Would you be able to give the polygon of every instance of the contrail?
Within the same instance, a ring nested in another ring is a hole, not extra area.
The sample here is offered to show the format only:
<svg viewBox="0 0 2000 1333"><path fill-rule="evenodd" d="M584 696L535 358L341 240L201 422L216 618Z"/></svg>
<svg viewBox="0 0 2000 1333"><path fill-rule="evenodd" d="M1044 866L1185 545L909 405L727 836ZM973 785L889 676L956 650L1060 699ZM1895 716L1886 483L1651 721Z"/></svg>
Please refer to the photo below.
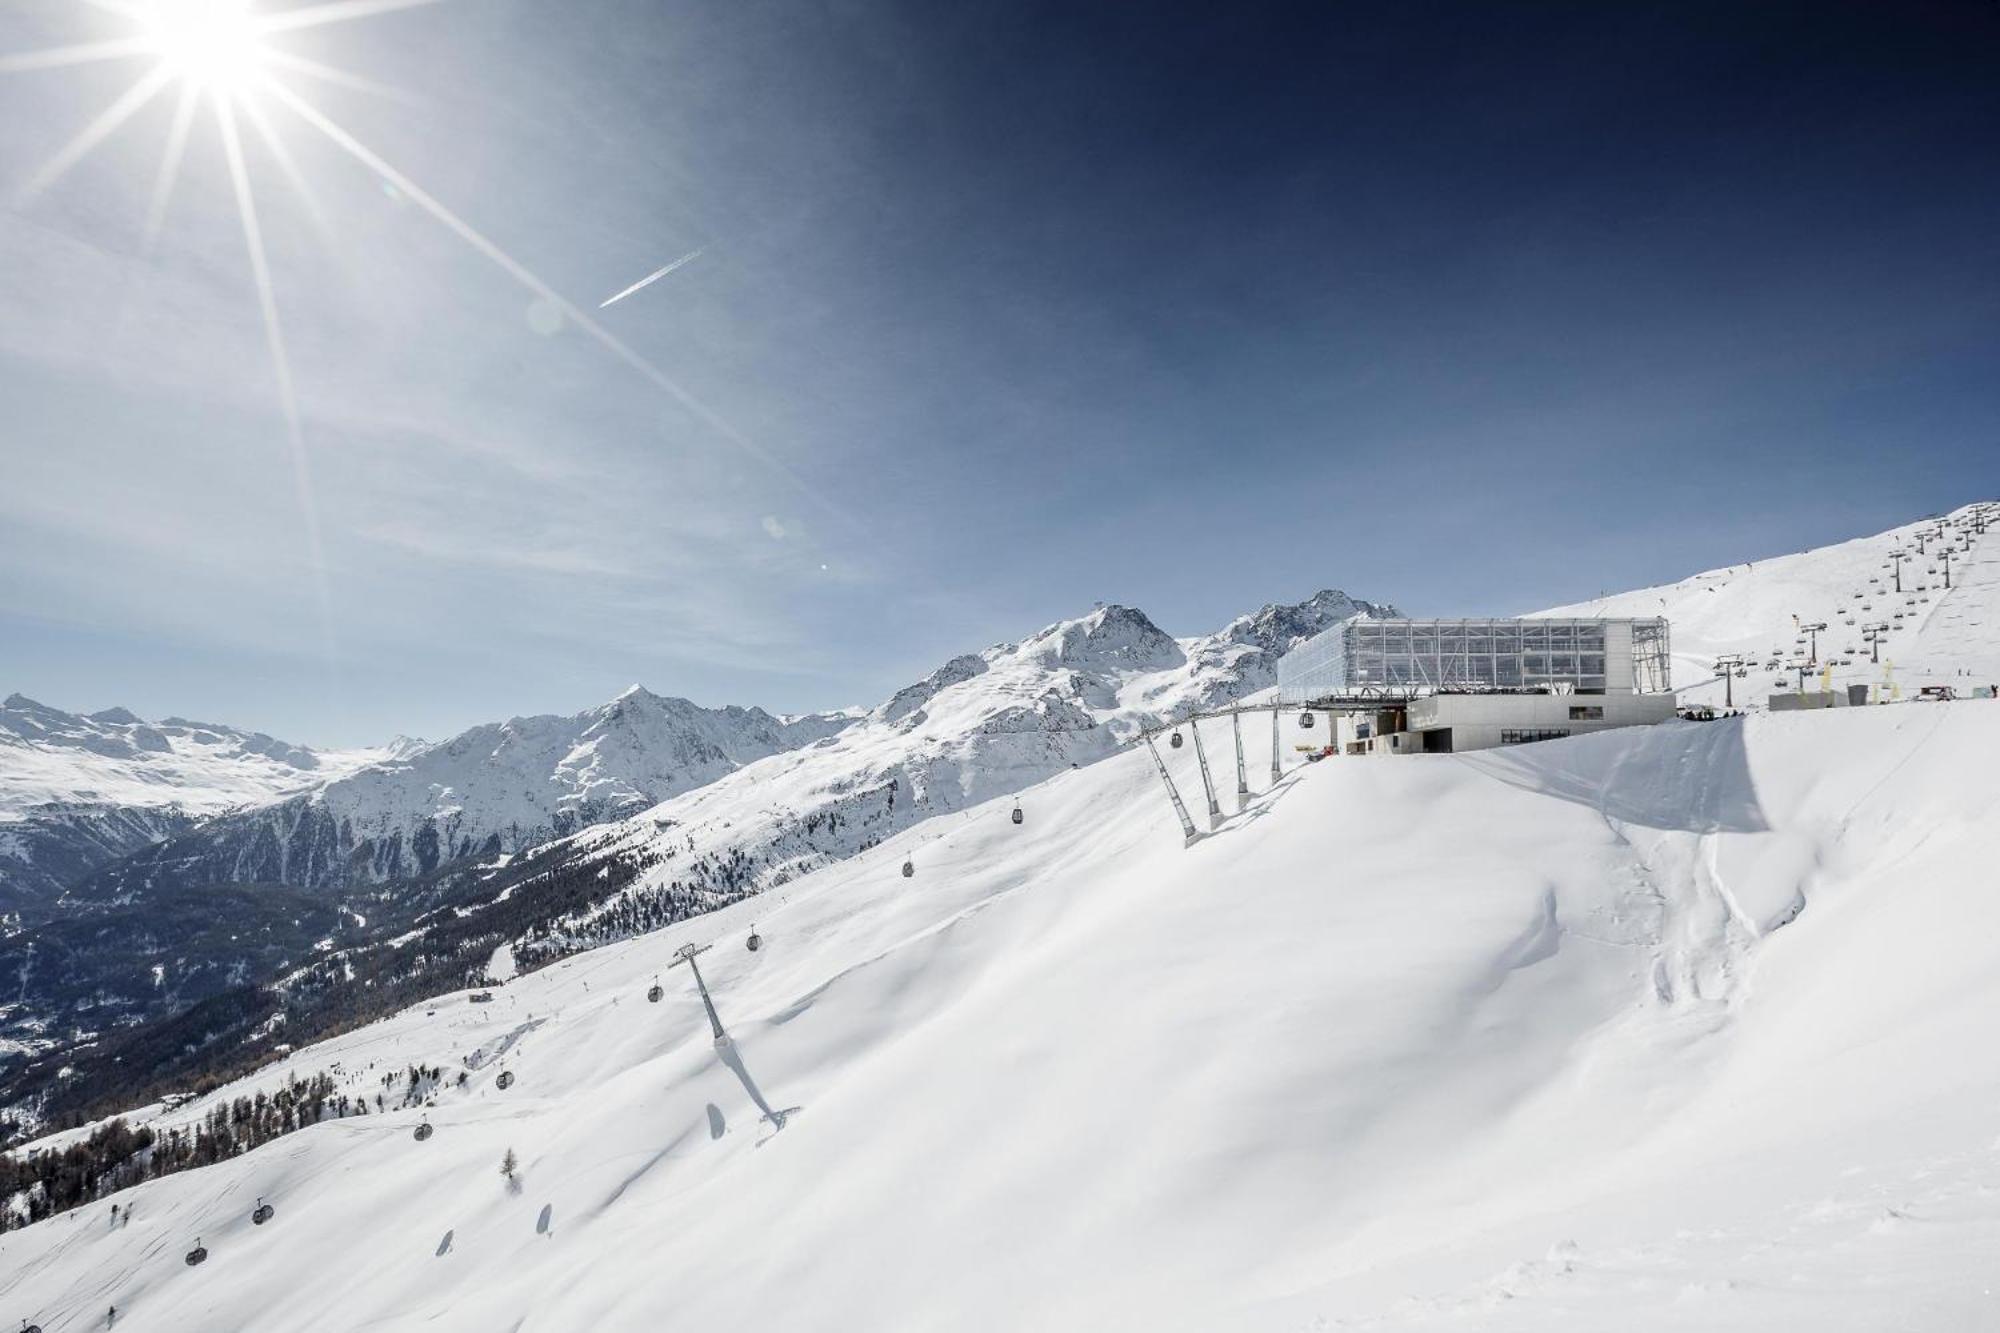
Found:
<svg viewBox="0 0 2000 1333"><path fill-rule="evenodd" d="M627 297L683 266L700 256L704 251L704 246L670 262L601 303L599 309L606 308Z"/></svg>

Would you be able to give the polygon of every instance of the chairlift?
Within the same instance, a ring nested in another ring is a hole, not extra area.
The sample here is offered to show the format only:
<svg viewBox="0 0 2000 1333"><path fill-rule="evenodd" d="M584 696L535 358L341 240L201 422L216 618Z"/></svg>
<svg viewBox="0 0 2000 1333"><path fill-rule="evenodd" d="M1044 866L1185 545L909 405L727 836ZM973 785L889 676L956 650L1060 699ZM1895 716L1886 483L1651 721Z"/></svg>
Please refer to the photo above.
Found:
<svg viewBox="0 0 2000 1333"><path fill-rule="evenodd" d="M194 1247L185 1256L185 1262L188 1267L195 1267L204 1262L208 1256L207 1250L202 1246L199 1236Z"/></svg>
<svg viewBox="0 0 2000 1333"><path fill-rule="evenodd" d="M762 946L762 939L753 925L752 929L746 940L746 946L747 950L754 953L760 950Z"/></svg>
<svg viewBox="0 0 2000 1333"><path fill-rule="evenodd" d="M264 1203L260 1196L251 1217L254 1225L260 1226L271 1220L275 1212L272 1206Z"/></svg>
<svg viewBox="0 0 2000 1333"><path fill-rule="evenodd" d="M1738 679L1748 678L1749 672L1747 668L1739 668L1735 673Z"/></svg>
<svg viewBox="0 0 2000 1333"><path fill-rule="evenodd" d="M1014 806L1011 813L1011 822L1017 826L1024 824L1024 813L1018 802Z"/></svg>
<svg viewBox="0 0 2000 1333"><path fill-rule="evenodd" d="M415 1129L413 1135L414 1139L419 1142L427 1141L435 1131L426 1118Z"/></svg>
<svg viewBox="0 0 2000 1333"><path fill-rule="evenodd" d="M1313 714L1309 711L1305 711L1300 714L1299 724L1302 729L1311 729L1314 725L1315 720Z"/></svg>
<svg viewBox="0 0 2000 1333"><path fill-rule="evenodd" d="M1178 749L1183 746L1183 737L1176 729L1170 736L1170 748Z"/></svg>
<svg viewBox="0 0 2000 1333"><path fill-rule="evenodd" d="M901 869L902 876L905 878L910 878L914 876L915 872L914 864L912 859L906 858Z"/></svg>
<svg viewBox="0 0 2000 1333"><path fill-rule="evenodd" d="M496 1087L503 1091L510 1087L514 1081L515 1077L512 1071L503 1069L498 1075L495 1081Z"/></svg>
<svg viewBox="0 0 2000 1333"><path fill-rule="evenodd" d="M663 999L663 989L656 979L647 992L648 1002L657 1003Z"/></svg>

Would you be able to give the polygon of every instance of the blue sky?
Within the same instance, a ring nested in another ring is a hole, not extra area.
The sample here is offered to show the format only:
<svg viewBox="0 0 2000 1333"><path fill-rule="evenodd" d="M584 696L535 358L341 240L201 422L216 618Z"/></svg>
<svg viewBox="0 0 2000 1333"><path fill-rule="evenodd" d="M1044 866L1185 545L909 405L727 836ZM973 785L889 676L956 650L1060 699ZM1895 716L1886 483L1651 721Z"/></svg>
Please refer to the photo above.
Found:
<svg viewBox="0 0 2000 1333"><path fill-rule="evenodd" d="M201 113L155 243L145 231L175 95L166 91L53 184L0 212L0 686L65 706L208 716L319 744L355 743L600 702L626 685L787 710L876 701L951 655L1117 599L1186 634L1327 585L1431 615L1523 610L1854 535L1992 493L2000 459L2000 11L1991 4L1200 6L448 0L274 37L272 44L387 84L394 97L285 71L284 83L577 306L657 374L638 371L277 101L262 108L311 203L250 129L245 151L301 411L307 485L299 485L215 118ZM149 64L126 59L0 75L0 185L12 193ZM0 54L118 37L130 20L71 0L22 0L0 11ZM695 248L700 258L606 311L596 302Z"/></svg>

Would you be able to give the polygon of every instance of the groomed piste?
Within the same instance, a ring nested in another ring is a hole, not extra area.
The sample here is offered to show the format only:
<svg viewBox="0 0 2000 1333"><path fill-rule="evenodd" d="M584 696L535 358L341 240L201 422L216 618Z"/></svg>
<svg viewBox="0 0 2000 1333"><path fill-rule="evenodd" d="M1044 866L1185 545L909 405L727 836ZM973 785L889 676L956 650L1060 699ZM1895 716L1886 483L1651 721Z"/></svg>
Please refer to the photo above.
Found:
<svg viewBox="0 0 2000 1333"><path fill-rule="evenodd" d="M1288 770L1187 851L1146 756L1130 751L1024 792L946 817L733 908L516 978L485 1005L451 996L315 1047L160 1121L186 1124L220 1100L325 1069L369 1092L387 1071L428 1063L447 1072L434 1106L327 1122L222 1164L161 1179L60 1217L0 1239L0 1316L44 1327L161 1330L841 1328L1963 1329L1995 1313L1991 1261L2000 1228L2000 905L1989 876L2000 827L1990 786L2000 704L1968 701L1666 725L1473 755L1326 761ZM719 1049L687 968L668 965L684 944L714 945L698 961L729 1036ZM1249 727L1252 773L1268 772L1267 733Z"/></svg>

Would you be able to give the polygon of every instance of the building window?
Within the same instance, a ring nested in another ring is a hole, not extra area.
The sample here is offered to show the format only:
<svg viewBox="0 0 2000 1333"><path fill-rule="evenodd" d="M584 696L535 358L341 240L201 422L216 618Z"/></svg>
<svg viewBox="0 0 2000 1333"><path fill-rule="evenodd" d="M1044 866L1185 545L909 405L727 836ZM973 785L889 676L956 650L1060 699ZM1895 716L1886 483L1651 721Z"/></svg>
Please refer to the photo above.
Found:
<svg viewBox="0 0 2000 1333"><path fill-rule="evenodd" d="M1502 729L1499 742L1503 745L1522 744L1567 737L1571 732L1567 729L1544 728L1540 729Z"/></svg>
<svg viewBox="0 0 2000 1333"><path fill-rule="evenodd" d="M1603 705L1571 705L1568 710L1568 716L1570 720L1602 720L1604 716Z"/></svg>

